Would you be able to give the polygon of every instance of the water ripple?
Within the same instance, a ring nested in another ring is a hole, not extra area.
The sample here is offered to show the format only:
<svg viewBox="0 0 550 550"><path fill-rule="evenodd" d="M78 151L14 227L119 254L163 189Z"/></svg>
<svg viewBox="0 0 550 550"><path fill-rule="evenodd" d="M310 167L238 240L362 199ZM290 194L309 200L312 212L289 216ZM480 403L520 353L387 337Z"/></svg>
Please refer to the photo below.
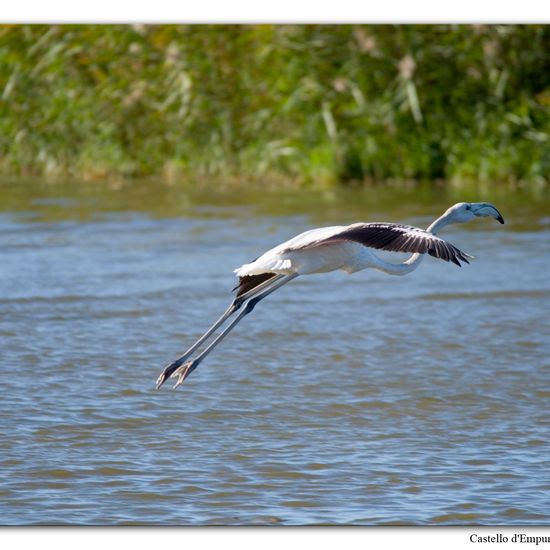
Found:
<svg viewBox="0 0 550 550"><path fill-rule="evenodd" d="M52 206L73 204L62 200L36 202L27 213L1 217L0 248L6 256L0 283L0 336L2 340L2 400L0 513L4 524L333 525L337 524L424 525L510 525L543 523L550 521L550 422L549 266L547 226L531 230L519 219L522 230L457 229L452 241L466 243L481 259L461 270L430 258L410 277L393 279L379 273L331 274L296 281L261 304L178 391L154 391L154 381L162 366L193 342L228 305L234 265L311 224L306 215L257 216L253 208L209 206L175 218L113 211L86 220L70 218L48 220L45 211ZM317 209L313 215L321 223L336 223L328 214Z"/></svg>

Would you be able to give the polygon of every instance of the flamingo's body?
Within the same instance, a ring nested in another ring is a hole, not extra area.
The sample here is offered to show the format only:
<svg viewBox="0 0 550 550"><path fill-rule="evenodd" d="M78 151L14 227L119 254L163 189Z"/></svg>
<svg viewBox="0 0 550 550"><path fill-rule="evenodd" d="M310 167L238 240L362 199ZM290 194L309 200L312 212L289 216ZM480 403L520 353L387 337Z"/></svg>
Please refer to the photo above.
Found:
<svg viewBox="0 0 550 550"><path fill-rule="evenodd" d="M178 376L177 386L193 371L204 358L246 314L250 313L259 301L297 276L341 270L352 273L369 268L376 269L392 275L404 275L416 269L426 254L461 266L461 261L468 263L469 256L450 243L438 237L436 233L445 226L454 223L462 223L478 217L493 217L503 224L503 218L493 205L486 203L458 203L449 209L425 230L410 226L390 223L359 223L346 226L335 226L319 228L307 231L269 250L253 261L235 270L239 280L236 290L236 298L220 318L186 353L166 367L157 381L157 389L170 376ZM244 304L242 311L232 322L196 359L183 363L186 359ZM411 257L401 263L386 262L376 254L375 250L412 253Z"/></svg>

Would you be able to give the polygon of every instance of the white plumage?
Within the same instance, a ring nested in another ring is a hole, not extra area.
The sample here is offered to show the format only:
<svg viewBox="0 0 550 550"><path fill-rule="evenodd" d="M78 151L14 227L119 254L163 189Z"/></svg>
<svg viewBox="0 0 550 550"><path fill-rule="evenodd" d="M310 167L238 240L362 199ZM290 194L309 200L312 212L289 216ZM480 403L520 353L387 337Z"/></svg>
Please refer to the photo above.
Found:
<svg viewBox="0 0 550 550"><path fill-rule="evenodd" d="M289 275L293 273L307 274L319 272L333 271L340 268L339 262L354 255L351 249L345 252L342 246L327 245L313 252L308 247L320 240L324 240L341 232L347 226L333 226L310 230L300 234L262 254L259 258L234 270L237 276L242 277L253 275L259 275L267 272L272 273Z"/></svg>
<svg viewBox="0 0 550 550"><path fill-rule="evenodd" d="M313 229L300 234L272 248L253 261L234 270L240 281L236 288L236 297L221 317L180 357L167 366L156 381L158 389L168 377L179 377L175 387L182 383L185 379L244 316L251 312L259 301L298 276L340 270L351 273L370 268L379 270L392 275L404 275L416 269L426 254L459 265L472 257L437 235L438 231L452 223L463 223L478 217L492 217L504 224L503 218L496 207L488 203L458 203L450 208L425 230L410 226L391 223L358 223L346 226L335 226ZM185 362L219 327L241 307L241 312L199 356L192 360ZM388 262L377 255L376 250L412 253L408 259L400 263Z"/></svg>
<svg viewBox="0 0 550 550"><path fill-rule="evenodd" d="M363 238L368 230L382 228L386 235L391 231L395 231L395 237L402 239L403 249L396 249L397 252L419 252L413 244L423 240L448 244L441 239L425 231L413 227L394 224L355 224L348 226L332 226L307 231L271 249L255 260L234 270L237 276L243 277L270 273L288 275L295 273L302 275L342 270L348 273L352 273L368 268L372 268L398 275L409 272L410 263L405 266L386 262L374 253L375 248L390 250L387 246L376 246L376 241ZM353 239L345 235L355 231L359 238Z"/></svg>

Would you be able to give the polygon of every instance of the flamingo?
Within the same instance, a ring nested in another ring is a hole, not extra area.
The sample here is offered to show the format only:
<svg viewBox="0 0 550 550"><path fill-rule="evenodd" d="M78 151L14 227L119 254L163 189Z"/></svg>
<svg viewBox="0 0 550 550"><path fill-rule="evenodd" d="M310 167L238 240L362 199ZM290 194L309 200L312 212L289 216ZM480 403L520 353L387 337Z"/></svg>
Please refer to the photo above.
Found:
<svg viewBox="0 0 550 550"><path fill-rule="evenodd" d="M415 270L420 264L426 253L436 258L461 266L461 262L467 263L474 257L463 252L454 245L438 236L439 231L449 224L468 222L478 217L492 217L502 224L504 220L497 208L489 203L462 203L451 206L425 230L412 226L393 223L355 223L351 225L316 228L305 232L269 250L251 262L234 270L240 281L234 289L236 296L224 313L186 352L167 366L157 379L156 386L157 390L170 377L177 378L175 389L194 371L205 358L245 316L252 312L257 303L299 276L342 270L350 274L366 269L375 269L391 275L403 276ZM408 259L400 263L387 262L376 254L374 250L413 253ZM238 311L238 315L229 324L197 357L187 361L192 354L215 333L217 329Z"/></svg>

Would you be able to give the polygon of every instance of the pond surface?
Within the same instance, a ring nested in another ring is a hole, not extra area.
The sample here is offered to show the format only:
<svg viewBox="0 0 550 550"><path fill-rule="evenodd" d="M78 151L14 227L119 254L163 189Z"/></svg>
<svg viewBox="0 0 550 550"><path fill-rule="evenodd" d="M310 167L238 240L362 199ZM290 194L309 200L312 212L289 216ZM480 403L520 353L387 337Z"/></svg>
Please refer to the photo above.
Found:
<svg viewBox="0 0 550 550"><path fill-rule="evenodd" d="M399 190L384 189L295 192L200 190L161 186L154 182L108 187L96 184L5 181L0 184L0 340L1 344L0 515L2 524L146 524L191 525L224 524L538 524L550 522L550 215L548 196L518 192ZM428 257L414 273L400 279L370 270L355 274L333 273L300 278L266 299L175 392L167 385L157 392L154 382L165 364L185 350L227 307L235 281L231 271L276 244L310 227L365 221L395 221L426 226L453 202L487 200L496 203L507 222L503 227L490 218L447 228L443 236L478 259L462 268Z"/></svg>

